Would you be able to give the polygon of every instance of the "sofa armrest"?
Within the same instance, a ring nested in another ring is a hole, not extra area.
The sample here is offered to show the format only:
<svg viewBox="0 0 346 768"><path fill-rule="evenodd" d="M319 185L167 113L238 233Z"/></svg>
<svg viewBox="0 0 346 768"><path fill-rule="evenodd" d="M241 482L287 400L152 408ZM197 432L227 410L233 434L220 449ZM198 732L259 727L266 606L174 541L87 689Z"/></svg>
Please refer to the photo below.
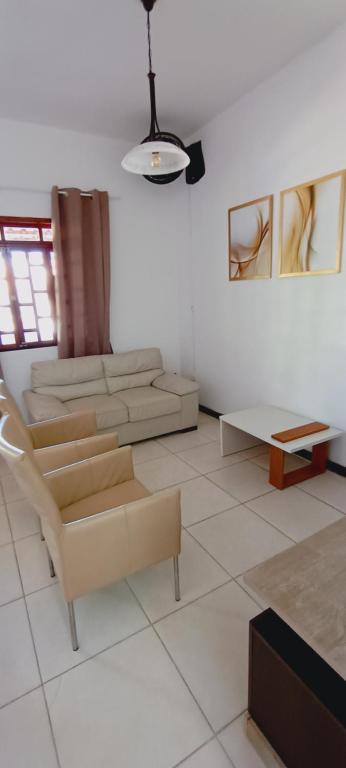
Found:
<svg viewBox="0 0 346 768"><path fill-rule="evenodd" d="M62 584L66 601L72 600L92 590L99 589L146 567L179 554L181 546L180 490L169 489L160 493L63 525L61 542L65 567Z"/></svg>
<svg viewBox="0 0 346 768"><path fill-rule="evenodd" d="M84 439L34 450L34 458L42 473L47 473L66 466L82 461L86 459L118 448L118 437L116 433L110 433L106 434L93 436Z"/></svg>
<svg viewBox="0 0 346 768"><path fill-rule="evenodd" d="M51 395L45 395L36 393L30 390L25 390L23 393L23 397L29 412L31 418L36 422L37 422L62 416L69 414L67 407L57 398Z"/></svg>
<svg viewBox="0 0 346 768"><path fill-rule="evenodd" d="M87 498L92 495L134 478L132 455L132 450L130 446L126 446L84 460L75 464L55 470L44 475L45 480L59 508L62 509L76 502Z"/></svg>
<svg viewBox="0 0 346 768"><path fill-rule="evenodd" d="M165 373L162 375L157 377L153 382L153 386L159 389L182 396L188 394L199 391L199 384L196 382L172 373Z"/></svg>
<svg viewBox="0 0 346 768"><path fill-rule="evenodd" d="M96 434L96 413L92 411L82 411L77 413L65 415L59 418L42 421L34 424L26 425L30 434L34 448L44 448L50 446L82 439Z"/></svg>

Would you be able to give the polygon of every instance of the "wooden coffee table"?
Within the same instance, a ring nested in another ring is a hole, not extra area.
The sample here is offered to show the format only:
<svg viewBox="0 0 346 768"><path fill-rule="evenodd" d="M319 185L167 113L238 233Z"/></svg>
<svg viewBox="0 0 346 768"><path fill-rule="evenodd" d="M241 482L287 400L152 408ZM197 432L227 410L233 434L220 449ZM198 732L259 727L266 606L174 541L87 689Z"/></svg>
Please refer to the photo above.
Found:
<svg viewBox="0 0 346 768"><path fill-rule="evenodd" d="M343 431L333 427L286 443L282 443L272 438L272 434L302 426L314 419L271 406L266 405L235 412L221 416L220 421L221 453L224 456L264 443L269 444L270 458L269 482L280 490L324 472L326 468L329 441L342 435ZM296 470L284 472L285 453L292 454L303 449L312 450L312 460L310 464Z"/></svg>

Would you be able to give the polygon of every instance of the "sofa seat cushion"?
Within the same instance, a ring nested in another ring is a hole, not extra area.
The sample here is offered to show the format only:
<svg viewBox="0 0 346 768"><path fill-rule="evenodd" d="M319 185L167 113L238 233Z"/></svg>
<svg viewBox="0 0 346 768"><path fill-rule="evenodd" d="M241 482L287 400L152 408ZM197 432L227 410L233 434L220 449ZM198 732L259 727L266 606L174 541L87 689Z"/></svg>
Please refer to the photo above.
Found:
<svg viewBox="0 0 346 768"><path fill-rule="evenodd" d="M117 397L122 400L128 409L130 422L142 421L148 419L167 415L181 411L181 400L179 396L156 389L150 386L121 391Z"/></svg>
<svg viewBox="0 0 346 768"><path fill-rule="evenodd" d="M149 491L137 480L134 478L99 492L79 501L75 502L64 508L60 511L63 522L66 523L96 514L140 499L151 495Z"/></svg>
<svg viewBox="0 0 346 768"><path fill-rule="evenodd" d="M95 396L84 397L79 399L75 399L64 402L70 413L86 410L92 410L96 412L97 428L102 429L113 427L128 422L128 410L125 403L116 396L102 395L93 395Z"/></svg>

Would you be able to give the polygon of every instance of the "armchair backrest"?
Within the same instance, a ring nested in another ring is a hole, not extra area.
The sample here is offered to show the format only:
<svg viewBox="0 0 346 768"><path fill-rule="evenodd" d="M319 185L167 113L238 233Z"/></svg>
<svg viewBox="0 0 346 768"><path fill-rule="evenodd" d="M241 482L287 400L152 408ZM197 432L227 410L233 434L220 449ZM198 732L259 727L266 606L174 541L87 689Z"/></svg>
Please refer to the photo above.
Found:
<svg viewBox="0 0 346 768"><path fill-rule="evenodd" d="M27 498L33 505L41 519L48 542L53 541L53 550L58 549L58 542L55 541L58 537L62 527L60 513L57 505L44 479L35 465L29 453L25 451L13 441L16 431L13 415L7 414L0 419L0 452Z"/></svg>
<svg viewBox="0 0 346 768"><path fill-rule="evenodd" d="M3 379L0 379L0 412L2 415L8 413L13 417L13 424L16 428L16 432L14 434L14 441L16 446L26 451L32 451L33 446L30 434L27 429L21 413L15 400L9 391Z"/></svg>

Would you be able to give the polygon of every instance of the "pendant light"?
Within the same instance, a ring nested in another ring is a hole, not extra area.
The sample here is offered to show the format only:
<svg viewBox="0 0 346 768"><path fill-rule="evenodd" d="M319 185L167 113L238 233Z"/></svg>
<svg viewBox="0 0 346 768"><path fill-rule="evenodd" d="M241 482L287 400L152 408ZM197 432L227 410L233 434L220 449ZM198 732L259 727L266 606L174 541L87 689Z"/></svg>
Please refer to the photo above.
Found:
<svg viewBox="0 0 346 768"><path fill-rule="evenodd" d="M156 112L155 74L152 70L150 14L156 0L141 0L147 14L148 53L149 63L149 70L148 74L150 94L151 119L149 135L137 146L130 150L123 159L121 164L124 169L129 172L142 175L150 182L160 184L169 183L179 177L182 172L190 163L189 155L185 151L183 142L174 134L160 130Z"/></svg>

